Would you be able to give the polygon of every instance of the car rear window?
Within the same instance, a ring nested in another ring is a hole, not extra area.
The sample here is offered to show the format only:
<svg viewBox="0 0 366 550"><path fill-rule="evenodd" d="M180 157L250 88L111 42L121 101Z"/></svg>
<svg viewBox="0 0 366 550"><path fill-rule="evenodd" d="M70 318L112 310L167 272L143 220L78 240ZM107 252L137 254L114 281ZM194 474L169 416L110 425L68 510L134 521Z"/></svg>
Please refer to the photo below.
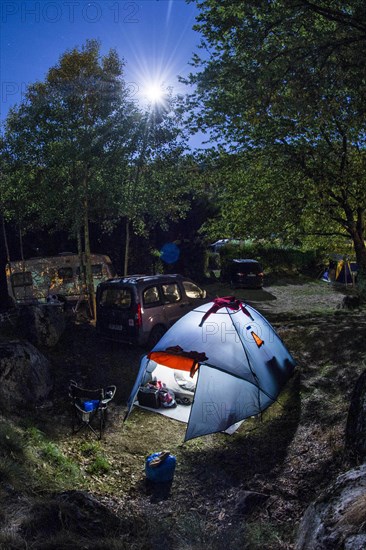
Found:
<svg viewBox="0 0 366 550"><path fill-rule="evenodd" d="M244 273L257 273L255 274L262 272L262 268L260 264L256 262L239 262L232 264L231 270L235 273L239 272Z"/></svg>
<svg viewBox="0 0 366 550"><path fill-rule="evenodd" d="M180 301L181 299L181 292L177 283L170 283L168 284L164 284L162 285L162 289L163 295L165 300L170 303L174 303Z"/></svg>
<svg viewBox="0 0 366 550"><path fill-rule="evenodd" d="M153 286L146 288L143 292L143 302L144 306L149 306L158 305L160 302L159 292L157 286Z"/></svg>
<svg viewBox="0 0 366 550"><path fill-rule="evenodd" d="M100 299L100 306L105 307L110 307L118 309L130 309L132 302L132 294L131 289L127 288L107 288L102 291Z"/></svg>
<svg viewBox="0 0 366 550"><path fill-rule="evenodd" d="M197 299L206 297L206 292L199 287L197 285L190 281L183 281L183 286L186 294L188 298Z"/></svg>

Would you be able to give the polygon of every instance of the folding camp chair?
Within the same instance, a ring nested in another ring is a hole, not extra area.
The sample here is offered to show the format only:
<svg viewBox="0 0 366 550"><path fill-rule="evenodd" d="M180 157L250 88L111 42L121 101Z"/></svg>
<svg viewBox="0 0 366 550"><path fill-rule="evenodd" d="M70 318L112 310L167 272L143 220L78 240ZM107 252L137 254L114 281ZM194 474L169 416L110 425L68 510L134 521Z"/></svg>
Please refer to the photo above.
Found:
<svg viewBox="0 0 366 550"><path fill-rule="evenodd" d="M104 388L92 389L87 389L78 385L75 381L71 380L69 386L69 395L73 410L72 430L74 434L85 428L89 428L100 440L104 428L106 411L108 404L114 397L116 390L116 386L111 385ZM98 431L93 427L92 423L98 427Z"/></svg>

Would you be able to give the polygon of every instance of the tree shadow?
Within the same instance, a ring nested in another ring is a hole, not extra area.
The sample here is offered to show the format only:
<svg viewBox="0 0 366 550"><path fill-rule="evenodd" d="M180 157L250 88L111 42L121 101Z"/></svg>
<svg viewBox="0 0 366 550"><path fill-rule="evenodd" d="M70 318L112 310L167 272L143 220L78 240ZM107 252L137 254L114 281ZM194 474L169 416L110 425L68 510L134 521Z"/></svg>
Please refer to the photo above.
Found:
<svg viewBox="0 0 366 550"><path fill-rule="evenodd" d="M172 497L171 492L173 481L158 482L154 482L148 479L143 479L145 480L140 481L136 488L140 493L145 495L149 497L151 503L157 503L162 502Z"/></svg>
<svg viewBox="0 0 366 550"><path fill-rule="evenodd" d="M236 289L235 294L236 298L240 299L240 300L244 301L250 305L257 302L268 302L272 301L277 300L277 297L273 294L262 288L263 289Z"/></svg>
<svg viewBox="0 0 366 550"><path fill-rule="evenodd" d="M300 392L300 373L296 370L294 375L286 386L287 398L282 406L281 401L281 393L276 407L282 407L282 413L272 418L269 410L263 415L263 419L251 419L251 431L242 430L235 434L225 443L221 442L218 447L201 450L187 449L185 458L190 471L189 475L203 483L207 494L217 494L219 490L226 491L229 487L241 485L253 487L253 481L259 476L270 477L272 472L283 464L287 455L288 448L291 443L299 425L301 411Z"/></svg>

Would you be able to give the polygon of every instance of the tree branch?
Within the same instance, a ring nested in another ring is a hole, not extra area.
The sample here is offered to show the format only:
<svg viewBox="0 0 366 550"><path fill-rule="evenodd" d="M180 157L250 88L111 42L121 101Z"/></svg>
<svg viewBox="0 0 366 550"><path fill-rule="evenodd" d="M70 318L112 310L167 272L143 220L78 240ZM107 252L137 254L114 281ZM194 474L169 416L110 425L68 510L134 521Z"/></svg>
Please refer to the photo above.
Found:
<svg viewBox="0 0 366 550"><path fill-rule="evenodd" d="M322 16L328 20L337 22L345 26L350 26L365 33L366 33L366 25L362 23L357 19L352 16L338 10L330 8L325 8L315 4L307 0L301 0L300 5L302 4L310 10Z"/></svg>

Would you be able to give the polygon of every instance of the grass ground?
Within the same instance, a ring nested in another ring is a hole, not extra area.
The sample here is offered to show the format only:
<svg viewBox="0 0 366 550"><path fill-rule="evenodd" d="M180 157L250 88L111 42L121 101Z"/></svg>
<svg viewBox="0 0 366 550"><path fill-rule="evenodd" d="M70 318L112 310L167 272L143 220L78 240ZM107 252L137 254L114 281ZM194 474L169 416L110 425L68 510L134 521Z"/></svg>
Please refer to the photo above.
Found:
<svg viewBox="0 0 366 550"><path fill-rule="evenodd" d="M3 458L0 479L26 498L45 497L51 493L71 488L89 491L121 517L131 520L124 535L90 546L83 542L85 548L160 548L189 549L235 547L252 550L280 550L293 549L297 525L307 505L342 471L348 468L348 459L344 449L344 433L350 396L356 379L366 367L365 319L363 311L347 312L338 308L345 293L320 282L290 280L268 286L261 290L239 290L234 293L263 313L273 324L298 363L295 373L275 404L259 418L247 420L234 435L214 434L183 443L185 425L135 408L127 422L123 423L126 401L137 373L142 350L97 340L92 324L72 322L59 345L48 353L55 379L53 408L30 419L16 419L13 425L3 418L1 435ZM91 384L117 384L118 391L110 410L104 438L99 443L90 431L71 436L67 394L68 381L72 378ZM147 455L167 448L177 457L176 473L171 487L155 489L146 483L143 464ZM21 512L12 512L3 507L3 525L8 525L7 536L14 536ZM30 540L18 536L19 546L4 546L4 548L41 548L42 534ZM230 295L234 291L218 283L207 288L212 295ZM55 535L54 546L51 537L48 548L66 548ZM4 490L1 499L5 503L8 492Z"/></svg>

